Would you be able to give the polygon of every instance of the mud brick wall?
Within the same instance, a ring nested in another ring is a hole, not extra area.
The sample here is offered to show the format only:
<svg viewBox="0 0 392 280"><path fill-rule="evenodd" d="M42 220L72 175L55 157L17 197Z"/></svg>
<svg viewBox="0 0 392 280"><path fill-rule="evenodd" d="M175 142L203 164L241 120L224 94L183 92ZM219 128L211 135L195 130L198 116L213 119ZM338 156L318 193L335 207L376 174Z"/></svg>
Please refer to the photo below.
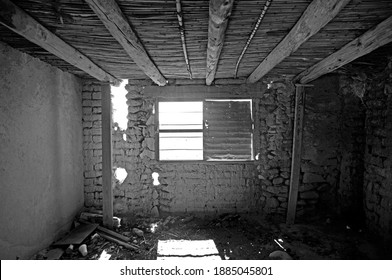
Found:
<svg viewBox="0 0 392 280"><path fill-rule="evenodd" d="M364 108L360 99L350 93L344 88L346 84L341 85L338 76L329 75L312 82L314 86L306 89L302 160L301 165L301 173L297 214L299 215L313 211L325 213L333 213L347 215L356 217L362 206L362 193L364 134L363 130L364 120Z"/></svg>
<svg viewBox="0 0 392 280"><path fill-rule="evenodd" d="M392 243L392 60L390 59L384 71L376 72L369 72L366 81L365 103L367 108L366 113L366 124L365 122L366 134L365 164L364 187L364 198L366 221L369 228L375 233L384 237L390 246Z"/></svg>
<svg viewBox="0 0 392 280"><path fill-rule="evenodd" d="M90 207L92 206L97 207L102 207L102 140L101 129L102 125L101 120L101 84L96 82L89 81L85 81L83 85L82 97L83 127L83 147L84 169L84 186L85 206Z"/></svg>
<svg viewBox="0 0 392 280"><path fill-rule="evenodd" d="M209 162L177 163L160 162L156 160L155 141L154 107L155 99L144 95L144 88L151 85L150 81L131 81L127 86L128 127L125 131L114 125L113 133L113 150L114 168L122 167L129 173L123 183L114 179L114 209L117 214L137 213L144 215L158 215L164 213L182 213L217 214L231 212L241 212L286 213L290 174L292 135L292 115L294 87L289 82L261 83L256 86L261 90L254 99L255 139L254 148L258 159L250 163L213 163ZM92 207L102 207L102 164L100 125L100 84L85 83L83 94L85 181L85 206ZM246 96L249 85L238 86L234 85L227 88L227 92L236 96ZM152 176L155 171L159 174L159 185L154 186Z"/></svg>

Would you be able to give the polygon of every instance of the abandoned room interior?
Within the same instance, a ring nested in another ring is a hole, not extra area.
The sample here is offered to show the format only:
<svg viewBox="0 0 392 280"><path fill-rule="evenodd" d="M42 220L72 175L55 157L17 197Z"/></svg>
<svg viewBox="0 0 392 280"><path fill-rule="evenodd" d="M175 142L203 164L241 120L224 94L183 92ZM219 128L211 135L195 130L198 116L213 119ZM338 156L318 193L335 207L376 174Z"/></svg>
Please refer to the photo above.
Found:
<svg viewBox="0 0 392 280"><path fill-rule="evenodd" d="M200 258L225 260L236 259L392 259L392 0L205 0L201 1L179 0L0 0L0 238L0 259L140 259ZM113 100L122 97L120 104L126 107L119 122L115 117L119 112Z"/></svg>

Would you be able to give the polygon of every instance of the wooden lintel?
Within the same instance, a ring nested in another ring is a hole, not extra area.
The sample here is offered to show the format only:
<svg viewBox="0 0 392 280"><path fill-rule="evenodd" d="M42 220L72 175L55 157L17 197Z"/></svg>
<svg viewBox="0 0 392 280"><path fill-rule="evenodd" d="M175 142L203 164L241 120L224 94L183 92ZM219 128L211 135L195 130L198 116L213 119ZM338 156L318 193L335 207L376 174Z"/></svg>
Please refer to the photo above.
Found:
<svg viewBox="0 0 392 280"><path fill-rule="evenodd" d="M264 76L287 57L296 51L299 47L328 23L347 5L350 0L314 0L309 5L300 18L284 39L276 46L251 74L246 81L249 83L254 83Z"/></svg>
<svg viewBox="0 0 392 280"><path fill-rule="evenodd" d="M392 41L392 16L391 16L380 23L373 28L369 30L359 37L347 44L339 50L296 76L294 80L303 83L308 83L323 75L333 71L362 56L367 54L376 49Z"/></svg>
<svg viewBox="0 0 392 280"><path fill-rule="evenodd" d="M296 86L296 94L294 118L293 139L292 157L291 166L290 188L289 193L288 206L286 222L289 225L293 224L295 220L297 202L299 185L300 170L302 149L303 120L304 116L305 96L305 88L302 86Z"/></svg>
<svg viewBox="0 0 392 280"><path fill-rule="evenodd" d="M112 179L112 126L111 93L109 85L102 85L102 100L101 98L102 106L102 176L103 198L103 225L109 228L113 228L113 202Z"/></svg>
<svg viewBox="0 0 392 280"><path fill-rule="evenodd" d="M115 0L85 0L91 8L100 19L114 38L118 41L126 52L144 73L160 86L163 86L167 84L166 80L153 62L136 34L130 25L127 19L116 2Z"/></svg>
<svg viewBox="0 0 392 280"><path fill-rule="evenodd" d="M228 23L228 20L231 14L232 9L234 0L210 0L209 5L209 15L208 38L207 54L206 75L206 84L209 85L214 81L218 63L221 51L223 47L225 34Z"/></svg>
<svg viewBox="0 0 392 280"><path fill-rule="evenodd" d="M54 34L9 0L0 0L0 23L6 27L49 52L78 68L95 78L101 81L109 82L117 86L121 81L109 74L99 67L88 58L73 47Z"/></svg>
<svg viewBox="0 0 392 280"><path fill-rule="evenodd" d="M267 85L261 83L254 85L225 85L217 86L195 85L187 85L159 87L155 86L148 86L144 88L143 95L146 97L158 98L167 99L189 99L200 100L206 98L228 98L232 99L255 98L261 98L264 94L267 89Z"/></svg>

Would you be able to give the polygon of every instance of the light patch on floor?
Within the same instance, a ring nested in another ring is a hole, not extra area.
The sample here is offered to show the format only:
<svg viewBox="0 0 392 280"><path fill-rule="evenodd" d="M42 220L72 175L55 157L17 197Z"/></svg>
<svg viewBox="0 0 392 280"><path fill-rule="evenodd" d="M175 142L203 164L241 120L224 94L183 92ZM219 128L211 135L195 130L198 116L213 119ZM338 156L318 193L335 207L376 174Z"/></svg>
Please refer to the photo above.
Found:
<svg viewBox="0 0 392 280"><path fill-rule="evenodd" d="M158 240L157 253L157 260L175 260L179 259L200 258L211 260L221 260L218 250L213 240Z"/></svg>

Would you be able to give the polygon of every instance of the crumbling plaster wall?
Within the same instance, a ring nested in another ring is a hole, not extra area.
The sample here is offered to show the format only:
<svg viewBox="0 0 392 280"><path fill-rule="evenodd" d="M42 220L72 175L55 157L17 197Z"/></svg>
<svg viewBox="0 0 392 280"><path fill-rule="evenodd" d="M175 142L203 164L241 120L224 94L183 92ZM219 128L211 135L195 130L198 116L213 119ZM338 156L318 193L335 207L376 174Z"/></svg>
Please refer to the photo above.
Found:
<svg viewBox="0 0 392 280"><path fill-rule="evenodd" d="M27 258L41 249L47 246L67 230L77 212L83 205L83 177L81 81L73 75L63 72L30 56L19 52L0 43L0 186L0 196L2 200L0 204L0 259Z"/></svg>
<svg viewBox="0 0 392 280"><path fill-rule="evenodd" d="M254 98L255 149L256 161L248 163L217 163L207 162L181 163L160 162L156 160L155 141L155 117L153 113L155 98L144 95L144 88L152 86L150 81L131 81L127 86L128 128L124 131L114 126L113 137L113 150L114 166L125 168L129 174L123 183L115 182L114 193L114 209L117 214L138 213L144 215L158 215L164 213L180 213L217 214L229 212L259 212L268 213L277 212L282 213L286 212L290 172L290 159L292 140L292 131L293 85L286 81L273 83L268 86L266 82L255 85L243 85L219 86L225 89L225 98L232 97L249 98L250 89L258 88L258 92ZM102 172L100 87L99 83L85 83L83 90L85 182L85 203L87 207L102 207ZM153 186L152 172L158 172L160 186ZM186 96L187 86L183 84L182 88Z"/></svg>

